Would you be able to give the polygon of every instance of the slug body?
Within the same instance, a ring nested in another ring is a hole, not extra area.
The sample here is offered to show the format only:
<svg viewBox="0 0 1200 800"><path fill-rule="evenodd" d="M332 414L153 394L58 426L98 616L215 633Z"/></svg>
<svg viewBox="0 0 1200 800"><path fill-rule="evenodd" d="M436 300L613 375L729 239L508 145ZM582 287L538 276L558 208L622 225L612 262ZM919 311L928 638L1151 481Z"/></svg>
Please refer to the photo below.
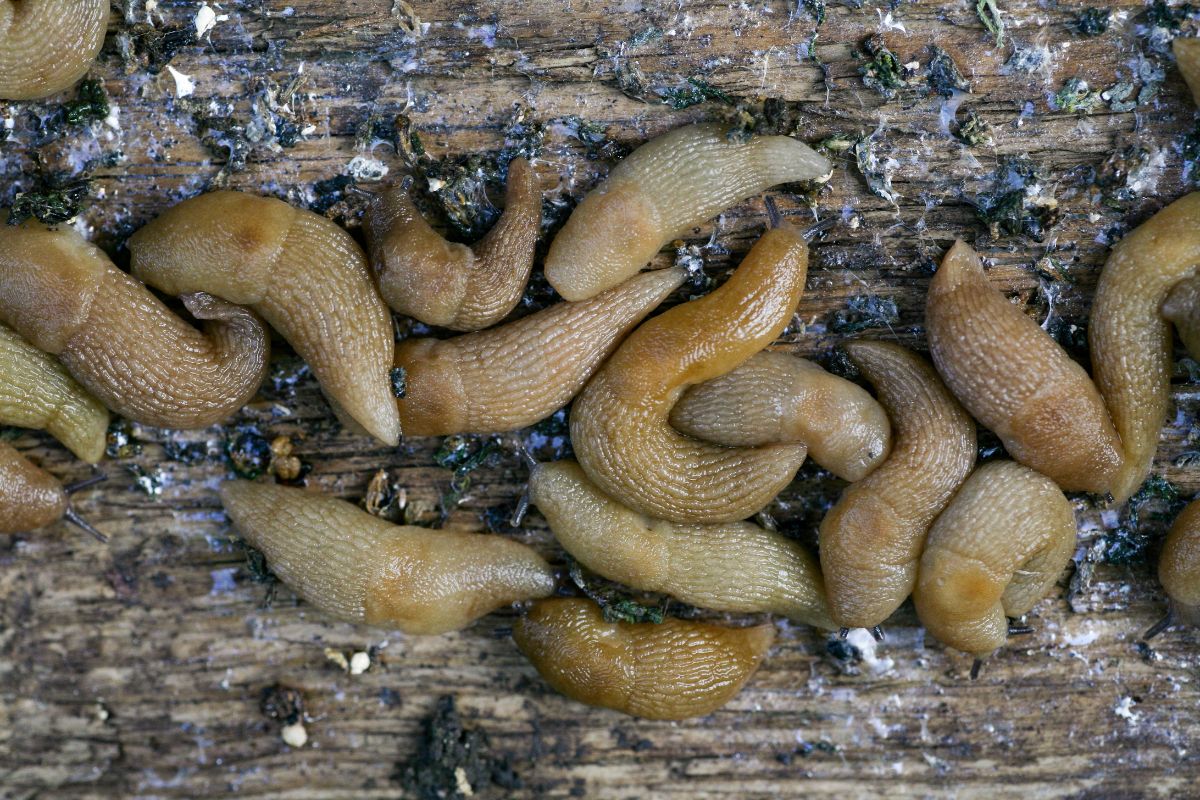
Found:
<svg viewBox="0 0 1200 800"><path fill-rule="evenodd" d="M788 226L770 230L757 242L727 282L705 297L674 307L640 326L599 370L574 403L570 421L571 439L578 459L591 480L606 494L647 516L678 522L720 523L744 519L759 511L791 481L807 453L804 444L774 444L753 448L729 448L685 437L669 425L668 414L687 387L730 372L773 341L789 323L804 287L808 249L800 235Z"/></svg>
<svg viewBox="0 0 1200 800"><path fill-rule="evenodd" d="M29 344L7 326L0 325L0 423L28 428L46 430L82 460L94 464L103 458L109 417L108 410L82 388L57 360Z"/></svg>
<svg viewBox="0 0 1200 800"><path fill-rule="evenodd" d="M546 518L557 540L571 556L595 573L639 590L665 593L691 605L717 611L774 613L827 630L835 627L829 617L823 581L816 560L801 544L745 521L714 525L682 524L652 519L625 507L601 493L574 462L560 461L538 465L532 472L529 485L530 499Z"/></svg>
<svg viewBox="0 0 1200 800"><path fill-rule="evenodd" d="M199 195L175 206L129 238L133 274L166 293L206 292L255 310L288 341L307 362L334 407L385 444L398 443L400 428L390 382L394 340L390 314L372 283L364 255L349 234L324 217L292 207L281 201L228 190Z"/></svg>
<svg viewBox="0 0 1200 800"><path fill-rule="evenodd" d="M1200 38L1176 37L1171 44L1179 69L1191 91L1195 105L1200 106Z"/></svg>
<svg viewBox="0 0 1200 800"><path fill-rule="evenodd" d="M1173 524L1164 543L1158 567L1159 578L1170 600L1171 610L1168 620L1194 626L1200 626L1200 501L1193 501L1182 511Z"/></svg>
<svg viewBox="0 0 1200 800"><path fill-rule="evenodd" d="M445 435L468 432L485 433L509 431L528 426L550 415L570 401L628 333L684 281L684 271L675 268L642 274L590 300L556 305L499 327L449 339L408 339L398 345L394 363L405 370L405 394L396 402L404 430L410 435Z"/></svg>
<svg viewBox="0 0 1200 800"><path fill-rule="evenodd" d="M731 206L774 185L817 178L830 173L830 163L801 142L786 136L755 136L743 141L727 137L727 127L717 124L696 124L675 129L642 145L612 170L606 181L585 196L551 244L544 267L547 280L566 300L586 299L628 278L644 267L663 246Z"/></svg>
<svg viewBox="0 0 1200 800"><path fill-rule="evenodd" d="M337 619L416 634L434 634L461 629L488 613L510 603L550 595L556 586L553 571L533 550L520 543L498 536L392 525L346 501L275 484L229 481L221 485L221 501L240 534L265 556L273 572L304 599Z"/></svg>
<svg viewBox="0 0 1200 800"><path fill-rule="evenodd" d="M1193 359L1200 359L1200 275L1181 281L1172 288L1161 308L1163 316L1173 324L1184 345Z"/></svg>
<svg viewBox="0 0 1200 800"><path fill-rule="evenodd" d="M1176 283L1195 276L1200 266L1200 192L1194 192L1170 204L1127 235L1114 247L1100 276L1090 316L1089 339L1095 378L1121 440L1125 459L1111 491L1117 504L1125 501L1140 487L1150 470L1162 426L1167 418L1172 364L1172 343L1170 325L1159 310Z"/></svg>
<svg viewBox="0 0 1200 800"><path fill-rule="evenodd" d="M756 670L774 639L774 628L770 624L746 628L734 628L670 618L659 624L606 623L598 606L585 599L557 599L540 601L514 625L513 636L518 646L550 686L565 695L586 704L608 708L646 719L676 720L705 715L715 711L735 696Z"/></svg>
<svg viewBox="0 0 1200 800"><path fill-rule="evenodd" d="M1009 460L985 463L971 475L930 529L921 558L919 578L912 597L919 617L926 630L948 646L982 657L1004 645L1008 634L1008 617L1020 617L1033 608L1052 588L1074 553L1076 537L1075 515L1069 501L1050 478Z"/></svg>
<svg viewBox="0 0 1200 800"><path fill-rule="evenodd" d="M763 351L729 373L688 389L670 411L670 424L684 434L730 447L756 446L776 442L804 443L811 458L838 476L850 482L862 479L886 459L891 449L891 425L881 405L858 385L832 374L809 361L781 352Z"/></svg>
<svg viewBox="0 0 1200 800"><path fill-rule="evenodd" d="M949 388L975 418L998 435L1013 458L1051 478L1063 488L1103 494L1110 489L1121 463L1121 445L1101 396L1087 373L1036 323L989 284L977 253L960 240L948 251L930 285L926 309L926 323L932 359Z"/></svg>
<svg viewBox="0 0 1200 800"><path fill-rule="evenodd" d="M62 518L67 508L67 496L60 482L53 476L33 464L8 444L0 442L0 533L8 534L22 532L48 525Z"/></svg>
<svg viewBox="0 0 1200 800"><path fill-rule="evenodd" d="M143 424L177 429L202 428L230 417L255 394L266 373L270 338L264 324L250 311L199 293L181 298L194 317L208 321L204 335L169 310L145 286L114 266L104 253L67 226L52 230L31 219L17 226L0 225L0 320L38 349L57 356L74 378L109 409Z"/></svg>
<svg viewBox="0 0 1200 800"><path fill-rule="evenodd" d="M849 486L819 525L820 558L833 620L845 628L874 627L888 618L910 594L916 581L920 556L930 526L972 470L976 454L975 423L945 387L930 365L911 351L890 343L862 341L843 344L846 353L875 387L881 402L890 414L895 436L890 457L868 477Z"/></svg>
<svg viewBox="0 0 1200 800"><path fill-rule="evenodd" d="M85 75L101 49L110 9L108 0L0 0L0 100L27 100L47 97L68 88Z"/></svg>
<svg viewBox="0 0 1200 800"><path fill-rule="evenodd" d="M473 247L449 242L431 228L411 200L406 185L391 186L371 204L363 220L371 263L383 298L394 311L430 324L461 331L476 331L498 323L513 309L522 296L532 268L542 215L541 195L534 172L526 159L518 158L510 162L505 210L491 230Z"/></svg>

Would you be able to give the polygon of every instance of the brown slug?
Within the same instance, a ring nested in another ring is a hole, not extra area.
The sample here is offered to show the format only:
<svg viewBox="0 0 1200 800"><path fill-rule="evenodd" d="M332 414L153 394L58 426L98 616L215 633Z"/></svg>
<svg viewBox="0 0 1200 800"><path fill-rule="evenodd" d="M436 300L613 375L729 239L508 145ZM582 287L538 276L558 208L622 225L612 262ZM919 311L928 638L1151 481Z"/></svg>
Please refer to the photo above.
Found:
<svg viewBox="0 0 1200 800"><path fill-rule="evenodd" d="M0 100L28 100L48 97L70 87L86 74L102 47L110 10L109 0L0 0Z"/></svg>
<svg viewBox="0 0 1200 800"><path fill-rule="evenodd" d="M730 447L755 446L778 442L804 443L810 458L842 479L853 482L862 479L886 459L891 449L891 427L885 410L864 389L804 359L783 352L765 350L728 373L688 389L670 411L670 425L687 435Z"/></svg>
<svg viewBox="0 0 1200 800"><path fill-rule="evenodd" d="M872 384L891 419L895 438L889 458L865 479L849 485L821 523L819 531L820 558L833 620L845 628L873 628L888 618L910 594L916 581L919 561L929 527L973 469L976 456L975 423L947 389L927 361L899 345L875 341L853 341L842 346L848 356Z"/></svg>
<svg viewBox="0 0 1200 800"><path fill-rule="evenodd" d="M1172 625L1180 624L1200 627L1200 500L1193 500L1179 514L1168 533L1162 549L1158 566L1158 577L1168 597L1169 606L1167 615L1147 632L1144 638L1149 639Z"/></svg>
<svg viewBox="0 0 1200 800"><path fill-rule="evenodd" d="M1053 588L1075 551L1076 525L1072 506L1052 479L1012 461L994 461L980 466L965 482L931 528L925 542L913 598L919 619L928 632L946 645L982 658L1002 646L1008 637L1008 618L1026 615Z"/></svg>
<svg viewBox="0 0 1200 800"><path fill-rule="evenodd" d="M710 714L734 697L757 669L774 640L774 627L769 624L740 628L669 618L660 623L606 623L598 606L589 600L574 597L539 601L512 628L516 644L552 688L577 701L647 719L678 720Z"/></svg>
<svg viewBox="0 0 1200 800"><path fill-rule="evenodd" d="M1177 61L1177 65L1187 85L1190 89L1195 104L1200 107L1200 38L1177 36L1172 43L1172 49Z"/></svg>
<svg viewBox="0 0 1200 800"><path fill-rule="evenodd" d="M782 535L745 521L710 525L675 523L653 519L623 506L600 492L574 461L560 461L535 465L530 474L529 498L547 520L558 542L579 563L601 576L639 590L666 594L691 605L716 611L772 613L824 629L836 628L829 616L823 580L815 558L802 545Z"/></svg>
<svg viewBox="0 0 1200 800"><path fill-rule="evenodd" d="M372 201L365 214L363 224L372 268L384 300L395 311L426 323L461 331L477 331L500 322L516 305L522 296L531 271L542 218L541 192L529 161L518 157L509 163L505 210L490 231L474 246L452 243L433 230L410 199L408 181L388 187Z"/></svg>
<svg viewBox="0 0 1200 800"><path fill-rule="evenodd" d="M774 185L814 179L829 174L830 162L796 139L786 136L731 137L726 125L706 123L676 128L642 145L613 169L606 180L582 199L551 244L543 269L549 282L566 300L584 300L626 279L644 267L663 246L735 204Z"/></svg>
<svg viewBox="0 0 1200 800"><path fill-rule="evenodd" d="M64 487L56 478L33 464L9 444L0 441L0 534L21 533L45 526L64 519L86 531L101 542L107 542L107 537L80 517L69 504L68 499L70 494L104 479L100 476Z"/></svg>
<svg viewBox="0 0 1200 800"><path fill-rule="evenodd" d="M502 536L393 525L346 501L297 488L246 481L227 481L220 486L221 500L236 529L249 544L263 553L272 571L297 594L333 618L415 634L436 634L460 629L500 607L521 600L548 596L555 588L555 574L548 564L531 548Z"/></svg>
<svg viewBox="0 0 1200 800"><path fill-rule="evenodd" d="M395 364L404 370L405 393L396 401L404 431L409 435L440 435L513 431L541 421L569 402L626 335L684 281L685 272L673 268L641 274L587 301L561 302L523 318L492 329L443 340L424 338L403 340L396 348Z"/></svg>
<svg viewBox="0 0 1200 800"><path fill-rule="evenodd" d="M401 432L390 381L394 344L392 319L371 279L364 254L350 235L328 219L278 200L232 191L216 191L182 201L136 232L129 240L132 274L166 293L205 292L255 310L290 343L310 367L336 412L349 419L385 444L396 445Z"/></svg>
<svg viewBox="0 0 1200 800"><path fill-rule="evenodd" d="M227 419L255 394L267 371L269 340L267 329L252 312L204 294L190 294L180 298L195 318L208 321L204 335L173 313L142 284L112 264L104 253L69 227L49 228L32 219L15 226L0 224L0 319L34 347L57 356L74 378L108 408L132 420L152 426L178 429L201 428ZM7 219L8 212L0 209L0 218Z"/></svg>
<svg viewBox="0 0 1200 800"><path fill-rule="evenodd" d="M1200 359L1200 275L1180 281L1172 288L1161 307L1162 315L1173 324L1181 340L1193 359Z"/></svg>
<svg viewBox="0 0 1200 800"><path fill-rule="evenodd" d="M731 448L686 437L669 425L668 414L687 387L726 374L772 342L790 322L805 284L808 248L801 234L787 226L770 230L759 239L727 282L706 296L671 308L637 328L592 378L576 400L570 416L570 434L577 459L591 480L606 494L647 516L677 522L719 523L745 519L763 508L790 482L805 458L806 446L793 443Z"/></svg>
<svg viewBox="0 0 1200 800"><path fill-rule="evenodd" d="M948 250L930 285L926 305L926 325L932 360L949 388L976 420L997 434L1012 458L1046 475L1065 490L1103 494L1109 490L1121 465L1121 444L1098 390L1086 372L1033 320L989 283L977 253L960 240Z"/></svg>

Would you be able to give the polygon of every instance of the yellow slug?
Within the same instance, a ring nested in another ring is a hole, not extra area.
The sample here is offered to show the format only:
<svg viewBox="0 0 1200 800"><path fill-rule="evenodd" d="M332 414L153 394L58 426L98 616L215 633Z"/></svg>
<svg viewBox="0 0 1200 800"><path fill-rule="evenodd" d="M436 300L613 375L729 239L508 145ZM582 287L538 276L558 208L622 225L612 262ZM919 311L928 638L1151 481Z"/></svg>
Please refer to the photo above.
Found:
<svg viewBox="0 0 1200 800"><path fill-rule="evenodd" d="M68 88L85 75L101 49L110 10L109 0L0 0L0 100L27 100L47 97Z"/></svg>
<svg viewBox="0 0 1200 800"><path fill-rule="evenodd" d="M1200 500L1193 500L1179 515L1173 524L1163 545L1158 566L1158 575L1169 600L1169 610L1167 616L1145 634L1147 639L1173 624L1200 626Z"/></svg>
<svg viewBox="0 0 1200 800"><path fill-rule="evenodd" d="M1161 307L1162 315L1173 324L1181 340L1193 359L1200 359L1200 276L1195 276L1179 282L1171 290Z"/></svg>

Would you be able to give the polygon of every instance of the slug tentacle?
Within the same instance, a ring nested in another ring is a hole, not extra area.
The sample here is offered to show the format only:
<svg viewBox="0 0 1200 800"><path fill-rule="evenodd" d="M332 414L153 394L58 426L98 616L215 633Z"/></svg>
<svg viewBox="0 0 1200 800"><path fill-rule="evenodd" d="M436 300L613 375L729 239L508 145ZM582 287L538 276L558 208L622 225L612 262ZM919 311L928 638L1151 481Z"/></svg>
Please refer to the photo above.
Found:
<svg viewBox="0 0 1200 800"><path fill-rule="evenodd" d="M1183 280L1174 286L1163 303L1161 309L1163 316L1173 324L1181 340L1193 359L1200 359L1200 275Z"/></svg>
<svg viewBox="0 0 1200 800"><path fill-rule="evenodd" d="M667 415L688 386L722 375L740 365L775 339L790 321L804 287L807 265L807 247L802 237L791 227L779 227L762 236L726 283L705 297L674 307L637 328L596 374L573 405L570 423L571 440L580 464L599 489L626 505L651 517L678 522L727 522L747 518L760 510L790 482L805 458L804 444L775 444L752 448L729 448L685 437L670 426Z"/></svg>
<svg viewBox="0 0 1200 800"><path fill-rule="evenodd" d="M393 310L427 323L460 331L475 331L492 326L504 318L520 301L531 271L542 218L542 200L535 175L528 161L518 157L509 163L505 210L490 231L472 247L449 242L432 229L410 199L407 182L387 188L370 206L363 220L371 263L382 297Z"/></svg>
<svg viewBox="0 0 1200 800"><path fill-rule="evenodd" d="M841 626L870 628L886 620L910 594L916 581L919 561L928 528L972 470L976 455L975 423L945 387L927 361L900 346L883 342L861 341L844 344L846 354L874 386L891 419L895 437L889 458L869 476L847 488L819 526L820 560L833 619Z"/></svg>
<svg viewBox="0 0 1200 800"><path fill-rule="evenodd" d="M1119 434L1125 458L1111 491L1117 503L1125 502L1140 487L1149 472L1170 402L1169 386L1172 368L1172 343L1170 325L1159 310L1175 285L1200 271L1200 192L1193 192L1165 207L1114 246L1100 276L1090 316L1089 337L1095 379Z"/></svg>
<svg viewBox="0 0 1200 800"><path fill-rule="evenodd" d="M1200 627L1200 500L1193 500L1178 516L1172 526L1163 545L1158 566L1159 578L1169 598L1169 615L1164 621L1163 628L1176 624L1183 624ZM1148 632L1146 638L1154 635Z"/></svg>
<svg viewBox="0 0 1200 800"><path fill-rule="evenodd" d="M587 301L560 303L497 328L444 340L410 339L398 344L394 363L405 370L405 395L395 401L407 435L445 435L461 433L490 433L516 430L544 419L569 402L632 328L682 284L686 273L675 268L641 274Z"/></svg>
<svg viewBox="0 0 1200 800"><path fill-rule="evenodd" d="M71 86L86 74L102 47L110 9L109 0L0 0L0 100L27 100L48 97Z"/></svg>
<svg viewBox="0 0 1200 800"><path fill-rule="evenodd" d="M1009 460L985 463L970 476L931 527L921 559L919 577L912 596L920 619L927 631L948 646L982 657L1002 646L1010 632L1009 617L1020 617L1032 609L1051 590L1066 567L1075 548L1076 528L1073 507L1050 478Z"/></svg>
<svg viewBox="0 0 1200 800"><path fill-rule="evenodd" d="M530 473L530 499L546 518L557 540L571 556L593 572L638 590L665 593L688 604L717 611L774 613L823 629L832 629L821 574L815 558L799 543L746 521L713 525L681 524L653 519L625 507L601 493L574 461L560 461L539 465Z"/></svg>
<svg viewBox="0 0 1200 800"><path fill-rule="evenodd" d="M491 611L516 601L548 596L554 591L555 576L548 564L529 547L500 536L393 525L345 501L292 487L232 480L221 485L221 501L237 529L250 545L262 551L274 573L300 596L331 616L355 623L398 629L409 634L434 634L461 629Z"/></svg>
<svg viewBox="0 0 1200 800"><path fill-rule="evenodd" d="M36 466L7 443L0 442L0 534L21 533L51 524L61 519L66 519L102 542L107 542L107 537L80 517L69 505L68 496L105 478L98 476L65 487L53 476Z"/></svg>
<svg viewBox="0 0 1200 800"><path fill-rule="evenodd" d="M768 624L740 629L670 618L660 623L606 623L598 606L587 599L565 598L540 601L514 625L513 636L518 646L550 686L565 695L586 704L608 708L645 719L676 720L706 715L716 710L734 697L757 669L774 639L774 627Z"/></svg>
<svg viewBox="0 0 1200 800"><path fill-rule="evenodd" d="M727 136L728 128L719 124L696 124L675 129L642 145L613 169L606 181L585 196L551 244L544 267L547 280L566 300L586 299L628 278L644 267L663 246L731 206L774 185L818 178L830 173L830 163L801 142L786 136L755 136L743 141Z"/></svg>
<svg viewBox="0 0 1200 800"><path fill-rule="evenodd" d="M210 297L198 296L182 298L197 318L209 320L204 335L173 313L138 281L114 266L103 253L68 226L52 230L30 219L18 226L0 225L0 319L36 348L58 356L72 376L108 408L142 424L181 429L205 427L228 418L253 396L266 374L269 348L268 331L253 313Z"/></svg>
<svg viewBox="0 0 1200 800"><path fill-rule="evenodd" d="M729 373L688 389L670 411L670 425L684 434L730 447L753 446L779 442L804 443L812 460L849 482L860 480L886 459L891 449L891 427L885 410L862 387L828 372L810 361L777 351L763 351Z"/></svg>
<svg viewBox="0 0 1200 800"><path fill-rule="evenodd" d="M1200 38L1179 36L1173 40L1172 47L1179 69L1191 91L1195 105L1200 106Z"/></svg>
<svg viewBox="0 0 1200 800"><path fill-rule="evenodd" d="M933 362L949 388L975 418L998 435L1009 453L1016 460L1048 476L1066 490L1081 490L1104 495L1111 487L1121 463L1121 445L1101 396L1089 376L1042 328L989 284L977 253L959 240L946 254L931 283L926 306L926 324Z"/></svg>
<svg viewBox="0 0 1200 800"><path fill-rule="evenodd" d="M10 328L0 323L0 423L27 428L46 430L82 460L94 464L103 458L109 417L107 409L76 382L59 361L29 344Z"/></svg>
<svg viewBox="0 0 1200 800"><path fill-rule="evenodd" d="M258 311L306 360L334 408L386 444L397 444L401 430L389 379L394 346L391 317L373 285L363 253L351 236L331 221L278 200L231 191L218 191L195 197L178 204L135 233L129 240L133 275L170 294L205 292Z"/></svg>

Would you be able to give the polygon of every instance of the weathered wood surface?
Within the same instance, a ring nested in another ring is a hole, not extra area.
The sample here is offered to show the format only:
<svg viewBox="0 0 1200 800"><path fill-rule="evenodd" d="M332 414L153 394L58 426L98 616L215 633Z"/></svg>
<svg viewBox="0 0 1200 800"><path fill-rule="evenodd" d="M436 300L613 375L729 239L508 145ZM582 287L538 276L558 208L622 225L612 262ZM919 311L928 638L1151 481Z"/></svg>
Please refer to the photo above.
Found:
<svg viewBox="0 0 1200 800"><path fill-rule="evenodd" d="M818 633L787 627L766 665L733 704L708 718L677 724L640 722L578 705L547 690L504 634L512 615L499 614L458 635L417 639L329 622L282 589L269 609L235 548L212 487L228 472L219 455L227 431L215 429L182 437L142 430L143 454L107 463L109 484L78 499L79 510L113 537L105 547L61 525L0 543L0 798L164 797L400 797L394 764L412 756L420 723L439 695L451 693L522 775L527 797L923 796L1185 797L1200 786L1200 639L1195 631L1171 631L1140 652L1136 638L1164 609L1146 558L1129 567L1101 564L1070 605L1061 591L1031 615L1036 632L990 660L978 682L967 681L968 659L925 640L908 607L891 622L878 669L843 675ZM254 77L305 78L290 110L313 131L288 150L258 149L229 185L308 199L312 182L340 174L355 155L354 130L369 115L407 111L435 154L498 150L518 101L540 122L580 114L628 145L685 122L726 112L716 103L679 111L627 97L616 87L615 66L635 60L643 73L669 85L696 74L733 96L797 100L805 139L878 130L881 157L893 159L896 206L870 194L854 166L843 161L817 204L821 214L861 215L861 225L840 227L818 246L792 340L801 351L822 353L836 340L824 323L854 295L895 298L901 317L866 333L918 345L929 262L956 237L966 237L996 263L991 279L1026 303L1046 305L1043 284L1031 266L1048 253L1061 259L1073 281L1053 286L1052 313L1081 323L1106 249L1099 235L1123 219L1136 223L1185 190L1177 138L1194 124L1182 83L1170 65L1159 98L1131 113L1051 111L1047 99L1075 74L1099 89L1128 71L1139 45L1128 19L1098 38L1082 38L1069 29L1078 5L1001 2L1010 42L1048 45L1053 59L1041 74L1003 73L1012 45L996 46L965 1L864 8L830 7L818 45L832 82L802 54L815 23L787 2L416 2L427 30L411 37L388 15L390 0L228 3L209 38L180 52L171 65L195 82L195 98L216 97L248 115ZM174 200L203 188L221 165L197 140L192 119L176 102L174 78L123 70L111 35L124 26L115 10L108 45L96 70L120 109L119 125L70 134L74 154L120 148L125 159L96 169L98 195L84 216L96 239L114 251L123 236ZM437 502L451 475L432 464L436 440L412 440L392 451L337 430L311 379L276 399L279 415L243 414L267 435L293 434L316 487L357 501L376 469L387 468L413 501ZM901 61L927 62L934 41L953 54L974 88L967 102L994 126L995 145L965 148L942 132L942 98L911 88L889 103L861 84L852 47L882 28ZM1042 168L1064 218L1042 245L1020 237L991 241L965 201L987 188L1001 156L1025 154ZM1143 196L1113 210L1079 190L1078 167L1099 166L1114 150L1136 142L1163 158ZM603 169L561 125L550 126L537 167L547 192L577 197ZM1200 474L1175 462L1193 443L1200 389L1181 374L1175 388L1180 414L1167 429L1157 469L1190 496L1200 488ZM447 523L482 530L482 512L516 499L524 477L514 458L475 472L470 492ZM257 708L261 689L278 681L304 690L309 746L291 750ZM737 259L766 221L758 198L725 215L705 265L718 274ZM33 150L18 137L0 144L0 202L28 183ZM31 456L65 479L88 472L45 436L25 433L14 441ZM774 513L785 528L809 536L820 511L804 485L792 488ZM326 660L325 649L379 648L370 672L351 677ZM206 442L213 457L193 465L165 460L161 443L169 438ZM166 473L161 497L150 498L133 485L130 465ZM197 3L160 2L153 21L191 25ZM561 558L535 513L522 536L555 559ZM1108 518L1084 509L1085 543L1102 534ZM808 214L793 195L771 193L784 213ZM386 145L373 151L396 174L402 165ZM630 38L653 27L664 34L635 47ZM1143 6L1120 2L1130 18Z"/></svg>

